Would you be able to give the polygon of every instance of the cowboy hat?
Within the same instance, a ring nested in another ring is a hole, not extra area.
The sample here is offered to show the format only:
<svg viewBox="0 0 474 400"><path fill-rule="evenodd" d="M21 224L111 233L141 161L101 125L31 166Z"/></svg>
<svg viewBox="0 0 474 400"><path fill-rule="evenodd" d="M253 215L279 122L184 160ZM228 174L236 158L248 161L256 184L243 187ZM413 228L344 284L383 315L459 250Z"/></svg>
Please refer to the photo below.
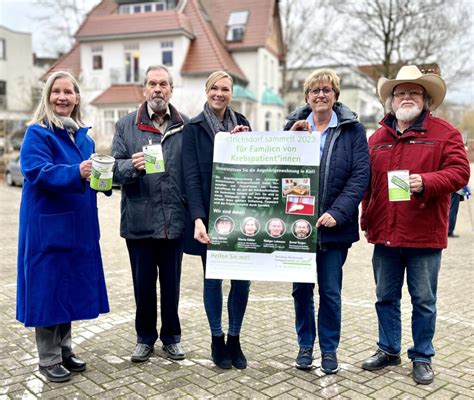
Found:
<svg viewBox="0 0 474 400"><path fill-rule="evenodd" d="M397 74L396 78L391 80L384 77L379 78L377 85L377 91L382 102L384 104L388 97L393 94L393 91L396 86L403 83L414 83L423 87L427 93L432 99L432 103L430 106L430 110L434 110L443 102L446 92L446 85L443 79L438 75L430 73L424 74L420 71L416 65L408 65L401 68Z"/></svg>

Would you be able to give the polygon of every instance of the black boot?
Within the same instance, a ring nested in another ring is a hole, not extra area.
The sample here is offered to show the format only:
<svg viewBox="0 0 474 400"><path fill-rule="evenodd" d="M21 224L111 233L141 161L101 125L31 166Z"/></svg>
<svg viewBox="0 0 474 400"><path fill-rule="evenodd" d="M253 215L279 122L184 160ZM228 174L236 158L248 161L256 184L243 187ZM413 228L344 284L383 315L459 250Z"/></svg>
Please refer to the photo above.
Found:
<svg viewBox="0 0 474 400"><path fill-rule="evenodd" d="M212 336L212 340L211 349L212 358L217 367L224 369L229 369L233 366L227 349L225 344L224 335L221 336Z"/></svg>
<svg viewBox="0 0 474 400"><path fill-rule="evenodd" d="M239 336L228 335L227 340L227 349L233 366L238 369L245 369L247 366L247 362L246 358L241 349L240 343Z"/></svg>

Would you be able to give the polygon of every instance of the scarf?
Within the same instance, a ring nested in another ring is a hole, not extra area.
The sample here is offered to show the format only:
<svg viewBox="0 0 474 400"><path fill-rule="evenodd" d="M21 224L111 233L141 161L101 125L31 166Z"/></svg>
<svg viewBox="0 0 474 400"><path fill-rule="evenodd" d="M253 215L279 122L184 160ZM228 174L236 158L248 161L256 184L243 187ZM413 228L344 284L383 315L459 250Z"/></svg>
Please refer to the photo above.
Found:
<svg viewBox="0 0 474 400"><path fill-rule="evenodd" d="M70 117L66 117L58 116L63 123L64 129L66 129L72 141L75 142L75 135L78 129L79 129L79 125L71 118Z"/></svg>
<svg viewBox="0 0 474 400"><path fill-rule="evenodd" d="M234 111L228 106L225 111L223 120L221 122L214 112L210 107L207 101L204 106L204 110L203 111L206 121L210 127L214 135L219 132L228 132L232 130L237 124L237 119Z"/></svg>

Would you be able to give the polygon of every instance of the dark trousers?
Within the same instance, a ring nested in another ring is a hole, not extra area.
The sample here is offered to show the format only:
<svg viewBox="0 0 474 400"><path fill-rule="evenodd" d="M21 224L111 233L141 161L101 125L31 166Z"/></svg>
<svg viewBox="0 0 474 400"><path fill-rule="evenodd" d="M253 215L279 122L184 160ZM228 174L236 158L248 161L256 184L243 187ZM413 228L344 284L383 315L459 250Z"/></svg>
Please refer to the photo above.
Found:
<svg viewBox="0 0 474 400"><path fill-rule="evenodd" d="M452 193L451 196L450 208L449 213L449 221L448 234L451 235L453 234L456 225L457 215L458 213L461 196L457 193Z"/></svg>
<svg viewBox="0 0 474 400"><path fill-rule="evenodd" d="M161 321L160 338L164 345L181 342L181 330L178 311L182 255L183 255L183 240L153 239L141 239L137 240L127 239L126 242L130 258L136 306L136 313L135 326L137 334L137 342L153 346L158 337L157 328L157 278L159 278L160 286L160 305Z"/></svg>

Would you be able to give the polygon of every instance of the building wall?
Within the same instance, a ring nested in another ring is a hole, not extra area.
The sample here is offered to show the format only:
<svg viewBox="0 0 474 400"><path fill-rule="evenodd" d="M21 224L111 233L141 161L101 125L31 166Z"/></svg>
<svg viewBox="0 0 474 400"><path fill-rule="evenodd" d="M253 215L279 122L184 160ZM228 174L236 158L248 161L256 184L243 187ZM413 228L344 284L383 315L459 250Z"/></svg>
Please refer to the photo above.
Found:
<svg viewBox="0 0 474 400"><path fill-rule="evenodd" d="M5 41L6 58L0 60L0 80L6 81L6 109L0 110L4 112L7 111L11 113L23 113L28 112L33 108L31 90L35 77L32 72L33 68L32 40L31 33L26 33L16 32L1 26L0 27L0 38Z"/></svg>

